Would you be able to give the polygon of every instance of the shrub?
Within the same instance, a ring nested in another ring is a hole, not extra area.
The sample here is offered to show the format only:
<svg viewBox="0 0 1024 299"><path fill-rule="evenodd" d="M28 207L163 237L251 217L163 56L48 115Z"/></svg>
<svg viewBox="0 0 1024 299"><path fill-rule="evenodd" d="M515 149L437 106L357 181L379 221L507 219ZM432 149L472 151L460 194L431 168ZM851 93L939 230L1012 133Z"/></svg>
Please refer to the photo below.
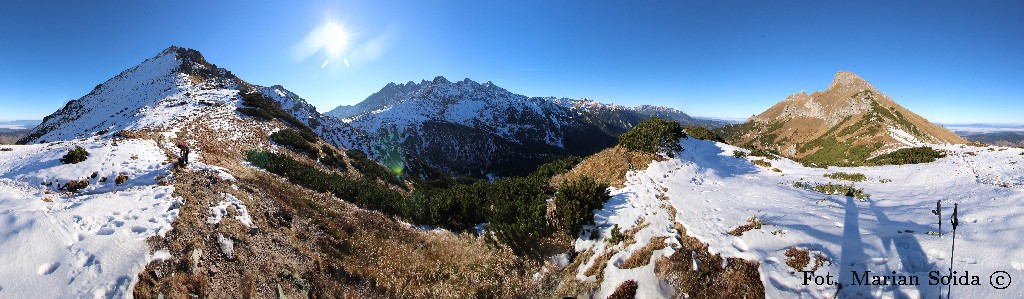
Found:
<svg viewBox="0 0 1024 299"><path fill-rule="evenodd" d="M242 100L242 104L248 107L241 107L236 109L239 113L255 117L262 120L278 119L298 130L301 136L308 141L312 142L317 139L317 135L306 125L289 113L280 108L279 104L275 101L267 96L257 92L247 92L241 94Z"/></svg>
<svg viewBox="0 0 1024 299"><path fill-rule="evenodd" d="M889 153L881 155L869 160L868 162L875 165L894 165L915 164L932 162L939 158L946 157L945 153L926 146L921 147L905 148Z"/></svg>
<svg viewBox="0 0 1024 299"><path fill-rule="evenodd" d="M77 181L73 180L67 182L63 187L58 189L64 189L68 191L69 192L76 192L87 187L89 185L89 181L85 179Z"/></svg>
<svg viewBox="0 0 1024 299"><path fill-rule="evenodd" d="M685 134L701 140L706 140L720 142L724 143L725 141L722 137L708 129L700 126L689 125L684 130Z"/></svg>
<svg viewBox="0 0 1024 299"><path fill-rule="evenodd" d="M734 150L733 152L733 156L737 158L742 158L747 156L748 155L744 152L739 150Z"/></svg>
<svg viewBox="0 0 1024 299"><path fill-rule="evenodd" d="M855 182L861 182L867 180L865 175L861 173L855 173L837 172L835 173L831 173L823 175L824 177L834 179L845 180Z"/></svg>
<svg viewBox="0 0 1024 299"><path fill-rule="evenodd" d="M665 152L669 157L673 157L675 152L682 151L683 149L679 142L681 138L685 136L681 126L678 122L662 119L657 117L653 117L640 123L630 130L619 137L619 144L628 149L654 153Z"/></svg>
<svg viewBox="0 0 1024 299"><path fill-rule="evenodd" d="M119 185L124 183L127 182L128 178L124 173L120 173L115 177L115 181L114 179L116 185Z"/></svg>
<svg viewBox="0 0 1024 299"><path fill-rule="evenodd" d="M493 183L488 193L488 197L492 204L489 210L487 229L493 233L488 240L501 242L507 245L518 254L538 256L540 240L552 232L545 219L547 207L544 189L549 178L534 175L526 177L502 178Z"/></svg>
<svg viewBox="0 0 1024 299"><path fill-rule="evenodd" d="M565 173L573 169L577 165L583 161L583 158L578 156L570 156L565 158L546 163L538 167L533 174L549 177Z"/></svg>
<svg viewBox="0 0 1024 299"><path fill-rule="evenodd" d="M755 149L752 149L749 155L752 156L756 156L763 157L767 159L772 160L778 159L778 158L775 153L771 152L771 151L758 148L753 148Z"/></svg>
<svg viewBox="0 0 1024 299"><path fill-rule="evenodd" d="M578 180L562 184L557 193L555 199L555 215L561 229L566 233L572 236L576 236L583 225L592 224L594 215L593 210L601 208L607 200L611 197L608 190L609 186L605 183L599 183L588 177L583 177Z"/></svg>
<svg viewBox="0 0 1024 299"><path fill-rule="evenodd" d="M856 199L863 200L870 197L870 194L865 193L863 188L858 189L851 185L841 185L829 183L825 184L815 184L800 182L794 182L793 186L798 188L807 189L811 189L819 192L825 194L849 196L855 197Z"/></svg>
<svg viewBox="0 0 1024 299"><path fill-rule="evenodd" d="M11 148L0 148L0 151L13 151L13 149Z"/></svg>
<svg viewBox="0 0 1024 299"><path fill-rule="evenodd" d="M321 152L323 152L324 156L320 161L324 165L338 169L343 171L347 169L347 165L342 155L329 146L327 145L321 145Z"/></svg>
<svg viewBox="0 0 1024 299"><path fill-rule="evenodd" d="M89 154L85 149L80 146L76 145L74 149L69 149L67 154L63 156L60 160L63 164L74 164L82 162L88 158Z"/></svg>
<svg viewBox="0 0 1024 299"><path fill-rule="evenodd" d="M398 174L377 162L369 159L367 155L361 151L354 149L350 149L346 151L346 155L351 159L352 166L362 174L372 179L379 179L385 182L401 186L403 184Z"/></svg>
<svg viewBox="0 0 1024 299"><path fill-rule="evenodd" d="M270 135L271 140L277 143L288 147L301 153L305 154L315 160L319 154L318 150L314 145L310 143L297 131L290 129L282 129Z"/></svg>

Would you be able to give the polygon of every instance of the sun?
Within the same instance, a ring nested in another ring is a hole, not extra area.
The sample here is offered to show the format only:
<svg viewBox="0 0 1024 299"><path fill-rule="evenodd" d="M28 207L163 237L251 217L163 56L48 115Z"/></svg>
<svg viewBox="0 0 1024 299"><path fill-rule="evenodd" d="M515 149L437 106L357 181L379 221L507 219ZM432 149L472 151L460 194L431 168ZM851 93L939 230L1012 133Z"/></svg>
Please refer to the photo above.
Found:
<svg viewBox="0 0 1024 299"><path fill-rule="evenodd" d="M326 52L331 56L336 57L344 52L346 46L348 41L348 35L344 29L344 27L336 23L330 22L323 26L321 32L322 44Z"/></svg>

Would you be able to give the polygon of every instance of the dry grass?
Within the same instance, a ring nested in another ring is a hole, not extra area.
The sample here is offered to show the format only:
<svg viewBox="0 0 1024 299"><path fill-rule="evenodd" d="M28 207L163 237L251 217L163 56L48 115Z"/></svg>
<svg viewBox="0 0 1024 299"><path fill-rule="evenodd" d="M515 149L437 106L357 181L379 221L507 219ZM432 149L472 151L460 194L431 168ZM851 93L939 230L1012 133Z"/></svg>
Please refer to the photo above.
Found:
<svg viewBox="0 0 1024 299"><path fill-rule="evenodd" d="M53 201L53 199L49 197L44 197L40 199L44 202L45 202L49 203Z"/></svg>
<svg viewBox="0 0 1024 299"><path fill-rule="evenodd" d="M827 262L830 266L832 264L831 260L821 252L818 252L814 254L815 261L811 271L816 271L819 267L823 265Z"/></svg>
<svg viewBox="0 0 1024 299"><path fill-rule="evenodd" d="M758 159L756 160L752 160L752 162L756 165L767 168L772 168L772 164L769 162L763 159Z"/></svg>
<svg viewBox="0 0 1024 299"><path fill-rule="evenodd" d="M623 246L626 247L631 246L632 244L636 243L635 236L639 231L651 225L645 218L639 218L636 225L623 233Z"/></svg>
<svg viewBox="0 0 1024 299"><path fill-rule="evenodd" d="M552 184L556 185L563 181L574 181L579 179L584 176L592 178L599 182L604 182L614 187L621 188L625 182L625 177L629 170L644 170L652 161L664 161L663 157L659 155L650 153L635 151L631 151L621 147L616 146L597 153L588 157L571 170L565 174L556 176L551 179Z"/></svg>
<svg viewBox="0 0 1024 299"><path fill-rule="evenodd" d="M648 244L639 250L635 252L625 261L618 267L621 269L631 269L646 265L649 263L654 251L662 249L666 247L665 240L669 238L664 236L652 238Z"/></svg>
<svg viewBox="0 0 1024 299"><path fill-rule="evenodd" d="M607 299L631 299L635 298L636 292L638 285L635 280L627 280L620 284L612 294Z"/></svg>
<svg viewBox="0 0 1024 299"><path fill-rule="evenodd" d="M800 271L804 269L810 262L810 257L808 249L799 249L795 247L791 247L784 253L787 258L786 263L788 265L796 271Z"/></svg>
<svg viewBox="0 0 1024 299"><path fill-rule="evenodd" d="M151 249L167 249L171 254L171 259L149 263L141 274L134 290L135 298L190 298L276 298L280 295L296 298L440 298L496 297L501 298L544 297L550 292L531 276L541 267L536 262L519 259L507 248L489 246L476 236L426 232L412 228L378 212L367 211L333 197L296 186L279 177L248 167L239 161L246 150L266 143L265 129L254 125L233 127L251 129L240 134L241 139L234 141L215 138L222 135L200 122L188 124L179 136L188 136L194 152L200 152L204 163L224 167L239 180L233 182L223 181L214 173L189 169L176 169L173 177L174 195L184 198L178 219L165 237L154 237L149 240ZM246 205L256 228L249 229L232 217L225 217L220 224L207 224L208 208L223 200L223 193L230 193ZM217 233L234 241L234 255L226 256L217 246ZM124 134L160 141L161 135L143 131ZM164 149L170 161L176 158L176 153ZM569 285L568 289L587 289Z"/></svg>
<svg viewBox="0 0 1024 299"><path fill-rule="evenodd" d="M742 236L746 232L755 229L760 229L763 223L758 217L753 216L747 220L748 223L735 228L727 233L734 236Z"/></svg>
<svg viewBox="0 0 1024 299"><path fill-rule="evenodd" d="M760 279L758 263L736 258L723 259L719 254L712 255L708 250L708 246L695 238L686 234L686 229L676 221L675 228L678 232L677 239L680 244L680 248L670 256L658 259L655 263L655 272L658 277L666 280L675 287L678 292L687 294L689 298L764 298L764 287ZM699 266L694 270L695 261Z"/></svg>
<svg viewBox="0 0 1024 299"><path fill-rule="evenodd" d="M604 253L597 257L594 262L584 273L585 276L596 276L596 281L599 285L603 280L603 274L608 262L612 256L619 252L615 249L606 249Z"/></svg>

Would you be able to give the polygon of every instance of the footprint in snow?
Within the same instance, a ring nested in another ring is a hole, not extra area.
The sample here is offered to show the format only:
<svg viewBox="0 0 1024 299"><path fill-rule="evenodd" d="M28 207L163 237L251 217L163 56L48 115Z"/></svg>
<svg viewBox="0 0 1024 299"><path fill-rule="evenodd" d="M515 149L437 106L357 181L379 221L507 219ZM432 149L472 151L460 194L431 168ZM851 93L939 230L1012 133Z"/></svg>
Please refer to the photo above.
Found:
<svg viewBox="0 0 1024 299"><path fill-rule="evenodd" d="M51 263L46 263L39 266L37 270L37 273L41 275L47 275L51 274L57 270L61 265L61 263L59 262L55 262Z"/></svg>

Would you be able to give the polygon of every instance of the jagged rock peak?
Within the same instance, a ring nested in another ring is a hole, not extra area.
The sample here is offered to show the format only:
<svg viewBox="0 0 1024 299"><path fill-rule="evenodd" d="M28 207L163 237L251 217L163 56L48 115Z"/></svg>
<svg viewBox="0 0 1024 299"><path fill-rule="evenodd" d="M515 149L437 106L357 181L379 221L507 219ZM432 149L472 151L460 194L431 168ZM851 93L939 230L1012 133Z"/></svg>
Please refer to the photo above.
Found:
<svg viewBox="0 0 1024 299"><path fill-rule="evenodd" d="M852 72L840 70L836 74L833 80L829 86L829 89L833 89L837 87L842 87L846 86L855 87L870 88L871 86L867 81Z"/></svg>

